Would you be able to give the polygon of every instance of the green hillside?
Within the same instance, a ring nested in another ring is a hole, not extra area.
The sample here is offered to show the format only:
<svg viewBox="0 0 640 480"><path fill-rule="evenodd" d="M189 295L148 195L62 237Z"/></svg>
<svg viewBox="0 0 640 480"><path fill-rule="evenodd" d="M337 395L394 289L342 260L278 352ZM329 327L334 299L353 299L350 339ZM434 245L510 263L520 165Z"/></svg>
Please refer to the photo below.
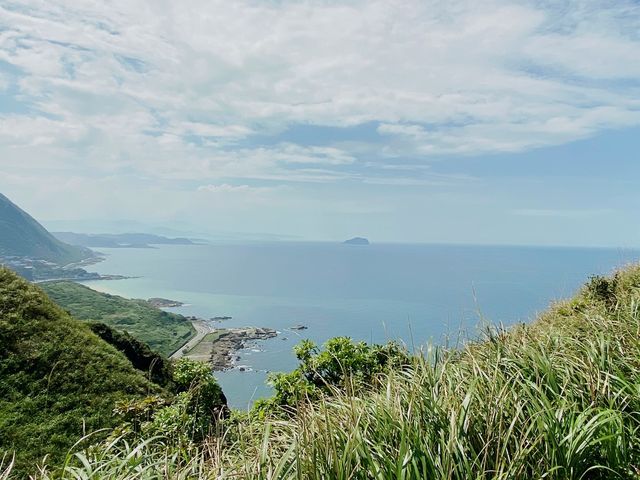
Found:
<svg viewBox="0 0 640 480"><path fill-rule="evenodd" d="M69 312L77 319L87 321L101 322L119 331L126 331L135 338L149 345L152 349L169 356L195 335L195 330L191 323L183 316L167 312L152 306L144 300L134 300L95 291L83 285L71 282L52 282L41 285L50 298Z"/></svg>
<svg viewBox="0 0 640 480"><path fill-rule="evenodd" d="M116 425L116 419L112 413L116 401L128 398L140 398L160 390L133 367L124 355L92 333L88 325L74 319L47 298L39 288L25 281L7 269L0 269L0 458L7 453L16 453L16 471L27 469L34 473L36 462L49 454L49 462L55 465L84 433Z"/></svg>
<svg viewBox="0 0 640 480"><path fill-rule="evenodd" d="M10 201L6 196L0 194L0 256L12 256L27 257L49 261L60 265L64 265L77 262L95 256L90 250L82 247L72 246L60 241L53 236L32 217Z"/></svg>

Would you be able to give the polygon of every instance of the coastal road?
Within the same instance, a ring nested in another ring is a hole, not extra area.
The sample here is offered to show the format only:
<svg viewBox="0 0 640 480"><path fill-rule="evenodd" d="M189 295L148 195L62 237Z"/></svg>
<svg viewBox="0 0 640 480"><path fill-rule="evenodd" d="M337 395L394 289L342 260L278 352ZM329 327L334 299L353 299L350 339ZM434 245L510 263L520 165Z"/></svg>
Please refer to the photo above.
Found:
<svg viewBox="0 0 640 480"><path fill-rule="evenodd" d="M196 330L196 335L181 347L168 358L173 359L178 359L182 357L184 351L190 351L194 347L209 333L213 332L215 329L211 327L204 322L200 321L192 321L192 324Z"/></svg>

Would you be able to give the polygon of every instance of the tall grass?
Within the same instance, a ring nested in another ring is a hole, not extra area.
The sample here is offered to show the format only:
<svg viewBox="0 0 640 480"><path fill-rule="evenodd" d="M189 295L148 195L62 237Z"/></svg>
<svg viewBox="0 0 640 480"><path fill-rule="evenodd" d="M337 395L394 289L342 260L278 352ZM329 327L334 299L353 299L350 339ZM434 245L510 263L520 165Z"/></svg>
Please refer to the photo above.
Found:
<svg viewBox="0 0 640 480"><path fill-rule="evenodd" d="M319 401L301 404L294 418L258 420L249 418L229 423L223 436L213 437L196 451L184 452L164 447L161 439L150 439L134 447L118 441L88 456L82 453L61 474L61 478L174 478L341 479L599 479L640 477L640 267L630 267L608 280L596 279L589 283L575 299L554 305L533 324L487 331L484 339L453 351L430 346L406 368L381 375L371 392L359 392L346 386Z"/></svg>
<svg viewBox="0 0 640 480"><path fill-rule="evenodd" d="M0 458L0 480L6 480L10 478L10 475L13 468L14 462L13 457L9 457L8 455L4 455L3 458Z"/></svg>

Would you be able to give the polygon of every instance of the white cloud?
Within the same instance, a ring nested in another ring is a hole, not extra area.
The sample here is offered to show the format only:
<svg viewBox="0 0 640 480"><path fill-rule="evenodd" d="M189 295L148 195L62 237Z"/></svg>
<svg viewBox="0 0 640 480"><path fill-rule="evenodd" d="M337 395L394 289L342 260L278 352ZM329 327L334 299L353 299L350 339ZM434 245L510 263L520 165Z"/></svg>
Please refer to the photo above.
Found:
<svg viewBox="0 0 640 480"><path fill-rule="evenodd" d="M19 69L20 100L32 103L42 114L0 116L3 148L34 158L35 146L51 150L33 163L84 164L101 170L131 169L160 178L256 178L301 181L328 181L355 177L347 168L356 164L361 153L346 146L297 145L291 140L262 148L240 143L255 134L270 136L290 125L350 126L375 121L387 143L370 145L370 151L383 158L408 154L428 158L433 155L516 151L575 140L608 129L640 124L639 7L632 2L617 2L596 8L592 2L575 0L561 8L552 2L379 0L280 2L189 0L181 3L95 2L25 0L0 6L0 59Z"/></svg>
<svg viewBox="0 0 640 480"><path fill-rule="evenodd" d="M239 125L217 125L208 123L196 122L182 122L175 126L173 133L180 135L193 135L207 137L218 137L231 138L244 137L252 133L251 129L245 126Z"/></svg>

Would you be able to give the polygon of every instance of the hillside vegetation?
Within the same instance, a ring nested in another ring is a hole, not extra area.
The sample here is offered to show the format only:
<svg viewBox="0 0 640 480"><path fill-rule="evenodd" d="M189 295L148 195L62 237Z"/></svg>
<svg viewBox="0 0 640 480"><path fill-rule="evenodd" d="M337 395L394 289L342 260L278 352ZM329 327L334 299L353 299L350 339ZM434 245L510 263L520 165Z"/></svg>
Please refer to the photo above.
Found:
<svg viewBox="0 0 640 480"><path fill-rule="evenodd" d="M640 474L640 267L630 267L608 278L593 277L574 299L555 304L532 324L487 331L483 339L454 350L429 347L420 355L408 356L391 345L387 349L335 338L322 350L307 342L297 349L301 364L294 372L274 377L276 396L246 415L237 412L202 439L175 442L175 428L165 436L158 429L81 452L61 474L62 478L99 478L298 479L579 479L638 478Z"/></svg>
<svg viewBox="0 0 640 480"><path fill-rule="evenodd" d="M87 432L117 425L118 420L112 413L117 401L130 398L141 398L149 394L160 392L160 388L146 380L144 374L136 370L124 355L92 333L88 325L74 319L48 299L41 290L25 281L9 270L0 267L0 416L0 461L3 453L16 454L16 471L27 469L34 473L36 464L49 454L48 461L55 465L63 458L70 447Z"/></svg>
<svg viewBox="0 0 640 480"><path fill-rule="evenodd" d="M26 257L44 260L60 265L64 265L77 262L94 257L94 253L89 249L64 243L53 236L32 217L13 203L5 196L0 193L0 252L0 256L7 256Z"/></svg>
<svg viewBox="0 0 640 480"><path fill-rule="evenodd" d="M166 356L170 355L195 335L195 330L191 323L183 316L167 312L152 306L145 300L134 300L95 291L83 285L71 282L51 282L40 285L54 302L66 309L77 319L103 323L120 332L127 332L135 338L147 344L154 350Z"/></svg>

